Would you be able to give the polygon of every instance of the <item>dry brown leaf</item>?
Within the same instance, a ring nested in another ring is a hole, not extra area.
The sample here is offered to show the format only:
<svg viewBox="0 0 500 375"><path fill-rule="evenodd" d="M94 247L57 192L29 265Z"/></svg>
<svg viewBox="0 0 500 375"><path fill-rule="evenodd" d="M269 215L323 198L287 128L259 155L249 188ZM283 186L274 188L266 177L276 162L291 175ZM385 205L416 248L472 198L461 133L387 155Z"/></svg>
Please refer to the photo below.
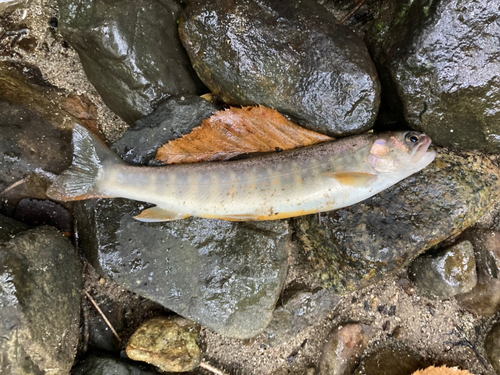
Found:
<svg viewBox="0 0 500 375"><path fill-rule="evenodd" d="M241 154L291 149L333 140L329 137L303 128L288 120L276 111L262 106L254 107L233 108L223 111L216 112L213 116L203 121L202 125L194 129L191 133L180 138L169 142L158 149L156 158L166 164L184 163L227 160Z"/></svg>

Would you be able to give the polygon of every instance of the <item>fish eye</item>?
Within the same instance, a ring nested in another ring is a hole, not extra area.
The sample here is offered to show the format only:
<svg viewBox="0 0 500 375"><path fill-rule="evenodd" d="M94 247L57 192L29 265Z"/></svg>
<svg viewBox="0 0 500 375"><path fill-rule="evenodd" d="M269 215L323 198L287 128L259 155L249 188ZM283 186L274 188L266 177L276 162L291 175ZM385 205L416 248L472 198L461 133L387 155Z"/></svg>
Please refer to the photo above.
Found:
<svg viewBox="0 0 500 375"><path fill-rule="evenodd" d="M412 142L410 143L414 144L418 143L419 139L419 137L414 133L410 133L412 132L408 133L407 133L405 137L407 141Z"/></svg>

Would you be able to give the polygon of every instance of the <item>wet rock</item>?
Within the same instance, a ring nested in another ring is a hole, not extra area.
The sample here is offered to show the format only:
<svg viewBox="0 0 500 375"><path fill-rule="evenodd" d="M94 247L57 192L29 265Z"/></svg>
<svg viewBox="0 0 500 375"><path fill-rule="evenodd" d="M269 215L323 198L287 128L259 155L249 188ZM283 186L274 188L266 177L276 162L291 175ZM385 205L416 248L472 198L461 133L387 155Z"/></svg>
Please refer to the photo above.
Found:
<svg viewBox="0 0 500 375"><path fill-rule="evenodd" d="M27 224L32 226L47 225L55 227L62 232L69 233L72 231L72 222L70 213L64 207L57 203L47 200L41 200L26 198L20 201L16 207L14 218Z"/></svg>
<svg viewBox="0 0 500 375"><path fill-rule="evenodd" d="M99 355L91 354L77 365L73 370L72 375L87 375L91 374L108 375L156 375L157 373L148 366L124 360L120 360L100 354Z"/></svg>
<svg viewBox="0 0 500 375"><path fill-rule="evenodd" d="M500 323L498 323L492 327L485 340L484 347L489 360L494 369L497 374L500 374Z"/></svg>
<svg viewBox="0 0 500 375"><path fill-rule="evenodd" d="M9 240L16 234L24 231L30 228L29 226L10 218L0 214L0 242Z"/></svg>
<svg viewBox="0 0 500 375"><path fill-rule="evenodd" d="M359 362L360 358L367 346L369 341L373 335L373 329L369 326L362 324L348 324L346 325L337 327L333 329L328 340L323 349L318 366L318 375L348 375L352 374Z"/></svg>
<svg viewBox="0 0 500 375"><path fill-rule="evenodd" d="M73 363L79 336L80 304L82 281L80 260L70 242L55 229L48 227L39 227L19 234L8 241L0 243L0 327L0 352L2 359L2 374L13 375L50 373L60 375L68 375Z"/></svg>
<svg viewBox="0 0 500 375"><path fill-rule="evenodd" d="M435 161L423 171L410 177L373 197L355 205L335 211L322 214L321 226L316 215L305 216L294 220L298 238L311 262L318 280L326 287L332 288L338 293L347 293L374 283L407 265L421 253L453 235L460 233L480 218L500 195L499 171L488 159L472 154L459 155L452 153L440 152Z"/></svg>
<svg viewBox="0 0 500 375"><path fill-rule="evenodd" d="M213 115L216 110L215 106L205 99L191 95L184 95L181 97L172 97L161 103L155 111L149 115L139 120L135 123L134 127L128 130L121 139L113 143L111 147L114 151L121 155L124 161L131 164L148 164L156 155L156 150L161 146L169 141L180 137L191 132L193 128L200 126L203 120Z"/></svg>
<svg viewBox="0 0 500 375"><path fill-rule="evenodd" d="M271 346L275 346L280 345L291 340L306 329L315 324L322 319L326 318L334 309L340 301L340 297L330 291L323 289L319 289L312 290L304 285L293 284L287 287L283 293L272 316L271 321L264 332L267 344Z"/></svg>
<svg viewBox="0 0 500 375"><path fill-rule="evenodd" d="M419 256L411 265L409 271L409 276L418 288L420 293L431 297L450 298L458 294L468 292L475 286L477 281L475 256L472 244L468 241L462 241L448 248Z"/></svg>
<svg viewBox="0 0 500 375"><path fill-rule="evenodd" d="M90 262L100 273L139 295L149 298L182 315L227 336L239 338L249 338L261 333L269 322L284 281L287 265L287 251L291 233L286 221L243 223L191 218L170 222L151 224L139 222L133 218L145 207L141 203L122 199L106 200L81 201L75 208L75 214L81 226L80 236L83 247Z"/></svg>
<svg viewBox="0 0 500 375"><path fill-rule="evenodd" d="M475 254L477 270L477 284L470 292L462 294L456 296L458 303L469 311L482 316L491 316L500 310L500 233L492 231L486 230L473 229L464 233L463 238L469 240L473 245Z"/></svg>
<svg viewBox="0 0 500 375"><path fill-rule="evenodd" d="M91 129L97 129L97 110L95 106L89 99L82 95L78 95L74 94L66 95L64 91L50 84L44 80L40 71L37 67L31 65L14 62L0 61L0 100L5 100L17 105L22 105L25 110L30 110L36 112L44 119L49 122L54 126L60 128L71 129L73 123L77 123L85 126ZM0 109L0 124L4 117L9 115L3 115Z"/></svg>
<svg viewBox="0 0 500 375"><path fill-rule="evenodd" d="M499 60L500 41L494 36L500 34L500 14L497 7L487 0L473 1L450 1L430 3L424 0L412 1L406 0L401 2L384 1L367 39L367 43L377 65L384 92L390 96L382 98L391 110L401 112L402 107L404 117L411 127L423 131L431 137L436 144L452 147L473 149L496 153L500 152L500 113L498 104L500 100Z"/></svg>
<svg viewBox="0 0 500 375"><path fill-rule="evenodd" d="M190 371L196 368L200 364L202 355L200 347L198 345L200 327L193 322L178 316L170 317L158 317L148 320L136 330L128 342L126 350L128 357L134 360L146 362L151 364L166 372L181 372Z"/></svg>
<svg viewBox="0 0 500 375"><path fill-rule="evenodd" d="M97 90L108 107L130 124L151 112L163 100L173 95L188 94L199 94L203 87L193 70L178 37L177 24L182 7L175 1L171 0L154 1L144 0L130 2L95 0L58 0L60 13L59 30L65 39L78 53L87 77Z"/></svg>
<svg viewBox="0 0 500 375"><path fill-rule="evenodd" d="M284 2L277 0L249 0L238 2L227 0L210 1L192 0L181 17L179 31L183 43L199 76L212 92L228 103L245 105L260 104L270 107L290 116L302 126L333 136L343 136L367 131L373 124L377 112L379 100L379 85L376 72L363 42L348 29L338 23L324 7L311 0L296 2Z"/></svg>
<svg viewBox="0 0 500 375"><path fill-rule="evenodd" d="M122 349L122 343L118 340L101 315L93 305L87 309L88 313L85 316L88 329L88 347L94 350L102 352L115 353L119 354ZM125 316L128 306L119 305L112 300L108 296L92 295L93 298L120 337L123 337L123 332L127 323Z"/></svg>
<svg viewBox="0 0 500 375"><path fill-rule="evenodd" d="M45 191L55 174L59 174L71 164L72 157L71 144L71 131L60 129L43 119L38 114L27 109L23 106L16 105L5 101L0 101L0 152L0 198L2 202L2 212L11 215L15 206L24 197L46 199Z"/></svg>
<svg viewBox="0 0 500 375"><path fill-rule="evenodd" d="M425 367L424 363L420 356L406 348L397 347L397 348L388 347L375 350L372 354L363 361L354 374L359 375L363 374L366 375L406 375L411 374L421 368Z"/></svg>

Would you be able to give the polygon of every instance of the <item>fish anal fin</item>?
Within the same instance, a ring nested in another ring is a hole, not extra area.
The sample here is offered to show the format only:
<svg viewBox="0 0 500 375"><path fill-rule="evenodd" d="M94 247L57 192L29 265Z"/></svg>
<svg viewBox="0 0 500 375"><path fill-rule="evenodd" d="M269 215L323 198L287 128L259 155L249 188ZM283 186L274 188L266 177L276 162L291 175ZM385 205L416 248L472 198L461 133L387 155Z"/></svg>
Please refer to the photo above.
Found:
<svg viewBox="0 0 500 375"><path fill-rule="evenodd" d="M367 187L371 185L377 179L377 175L373 174L366 173L360 172L331 172L323 174L334 178L341 183L345 185L356 187Z"/></svg>
<svg viewBox="0 0 500 375"><path fill-rule="evenodd" d="M191 215L169 211L157 206L143 210L139 215L133 217L137 220L143 222L154 222L173 221L183 219L188 217Z"/></svg>

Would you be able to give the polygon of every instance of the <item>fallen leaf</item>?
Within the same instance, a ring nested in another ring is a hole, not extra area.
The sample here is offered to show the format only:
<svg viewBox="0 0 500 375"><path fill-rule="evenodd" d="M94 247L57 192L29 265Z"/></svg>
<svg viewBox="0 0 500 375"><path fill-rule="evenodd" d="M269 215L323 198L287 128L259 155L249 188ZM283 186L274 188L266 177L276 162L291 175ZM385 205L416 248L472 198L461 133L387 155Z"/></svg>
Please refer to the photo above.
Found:
<svg viewBox="0 0 500 375"><path fill-rule="evenodd" d="M202 125L194 129L191 133L180 138L169 142L158 149L156 159L168 164L227 160L241 154L284 150L311 145L331 140L333 138L300 127L282 116L278 111L261 106L255 107L232 108L217 112L211 117L203 121Z"/></svg>

